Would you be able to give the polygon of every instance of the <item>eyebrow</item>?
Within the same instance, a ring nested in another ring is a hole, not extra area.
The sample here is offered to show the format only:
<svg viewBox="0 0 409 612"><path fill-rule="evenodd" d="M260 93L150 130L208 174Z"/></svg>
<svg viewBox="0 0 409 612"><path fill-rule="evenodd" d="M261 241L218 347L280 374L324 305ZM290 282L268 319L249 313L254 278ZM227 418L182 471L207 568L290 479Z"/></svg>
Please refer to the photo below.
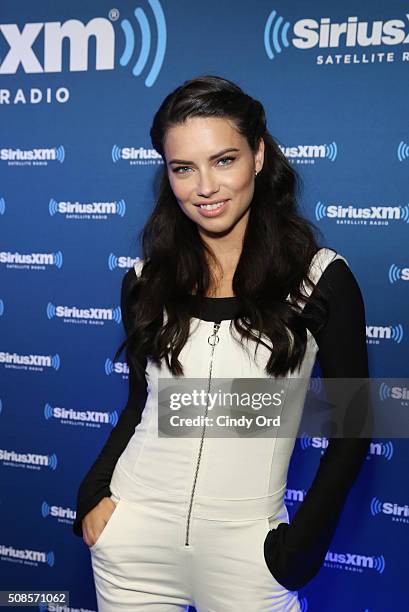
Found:
<svg viewBox="0 0 409 612"><path fill-rule="evenodd" d="M216 154L210 156L208 159L210 161L217 158L218 157L229 152L239 152L239 148L226 148L228 149L224 149ZM171 164L175 163L188 165L189 164L194 164L194 162L185 160L176 159L172 159L167 163Z"/></svg>

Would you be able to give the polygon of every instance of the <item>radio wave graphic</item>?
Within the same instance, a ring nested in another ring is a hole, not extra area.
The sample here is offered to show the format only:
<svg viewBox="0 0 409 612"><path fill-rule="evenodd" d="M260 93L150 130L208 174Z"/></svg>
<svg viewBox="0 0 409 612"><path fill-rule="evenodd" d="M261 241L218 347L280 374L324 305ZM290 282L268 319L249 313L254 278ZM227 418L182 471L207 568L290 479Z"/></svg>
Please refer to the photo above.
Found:
<svg viewBox="0 0 409 612"><path fill-rule="evenodd" d="M120 324L122 319L121 316L121 311L120 307L115 307L117 308L113 308L112 311L114 321L118 324Z"/></svg>
<svg viewBox="0 0 409 612"><path fill-rule="evenodd" d="M58 203L52 197L49 202L49 212L50 216L54 216L58 211Z"/></svg>
<svg viewBox="0 0 409 612"><path fill-rule="evenodd" d="M388 441L390 442L382 443L382 456L384 456L388 461L392 459L393 455L394 449L392 442Z"/></svg>
<svg viewBox="0 0 409 612"><path fill-rule="evenodd" d="M313 377L315 378L310 378L309 383L308 390L313 392L317 394L321 391L322 387L322 379L319 377Z"/></svg>
<svg viewBox="0 0 409 612"><path fill-rule="evenodd" d="M374 569L379 573L383 573L385 569L385 560L383 555L379 555L379 556L374 557Z"/></svg>
<svg viewBox="0 0 409 612"><path fill-rule="evenodd" d="M271 60L275 59L273 49L279 55L282 51L282 46L288 49L289 45L288 37L287 37L290 24L289 22L284 22L283 17L277 15L277 11L273 10L267 18L264 30L264 45L267 56Z"/></svg>
<svg viewBox="0 0 409 612"><path fill-rule="evenodd" d="M397 267L395 264L391 264L388 275L389 281L392 284L400 280L401 278L401 268Z"/></svg>
<svg viewBox="0 0 409 612"><path fill-rule="evenodd" d="M55 370L59 370L60 366L60 358L58 354L57 354L52 357L52 366Z"/></svg>
<svg viewBox="0 0 409 612"><path fill-rule="evenodd" d="M372 516L374 516L381 513L382 511L382 503L375 497L373 497L371 502L370 504L370 508Z"/></svg>
<svg viewBox="0 0 409 612"><path fill-rule="evenodd" d="M117 426L116 425L118 421L118 415L117 411L112 411L114 412L109 413L109 421L110 425L115 426Z"/></svg>
<svg viewBox="0 0 409 612"><path fill-rule="evenodd" d="M0 199L0 215L4 215L5 211L5 201L3 197L1 198Z"/></svg>
<svg viewBox="0 0 409 612"><path fill-rule="evenodd" d="M301 612L307 612L308 610L308 601L306 597L301 597L303 598L299 599L300 608Z"/></svg>
<svg viewBox="0 0 409 612"><path fill-rule="evenodd" d="M0 315L1 317L4 313L4 303L2 299L0 299Z"/></svg>
<svg viewBox="0 0 409 612"><path fill-rule="evenodd" d="M156 80L162 66L165 54L167 34L166 29L166 23L163 11L161 5L158 0L148 0L150 6L152 10L156 26L157 36L156 49L152 65L145 80L145 87L151 87ZM138 58L134 64L132 71L133 76L140 76L147 63L152 44L152 37L151 30L147 16L142 8L135 8L134 14L139 26L141 34L141 44ZM120 23L125 37L125 47L119 62L121 66L127 66L131 60L135 46L135 36L133 28L129 20L125 19Z"/></svg>
<svg viewBox="0 0 409 612"><path fill-rule="evenodd" d="M65 151L64 146L60 145L60 146L55 148L56 154L56 159L61 163L63 163L65 159Z"/></svg>
<svg viewBox="0 0 409 612"><path fill-rule="evenodd" d="M125 214L126 210L126 205L124 200L122 199L116 203L116 208L117 214L123 218Z"/></svg>
<svg viewBox="0 0 409 612"><path fill-rule="evenodd" d="M315 216L318 221L322 220L326 216L327 212L326 214L327 207L323 204L320 202L319 201L316 205L315 210Z"/></svg>
<svg viewBox="0 0 409 612"><path fill-rule="evenodd" d="M61 250L53 254L55 262L56 267L60 269L62 267L63 263L63 258Z"/></svg>
<svg viewBox="0 0 409 612"><path fill-rule="evenodd" d="M56 454L54 452L53 454L49 456L49 467L54 471L56 470L57 466L58 463Z"/></svg>
<svg viewBox="0 0 409 612"><path fill-rule="evenodd" d="M50 506L45 502L43 502L41 508L41 513L43 518L46 518L50 513Z"/></svg>
<svg viewBox="0 0 409 612"><path fill-rule="evenodd" d="M379 388L379 396L381 401L384 401L390 399L391 395L391 388L387 385L385 383L381 383L380 387Z"/></svg>
<svg viewBox="0 0 409 612"><path fill-rule="evenodd" d="M112 160L115 164L117 162L121 159L121 148L114 144L111 152Z"/></svg>
<svg viewBox="0 0 409 612"><path fill-rule="evenodd" d="M50 319L54 317L56 313L56 308L50 301L47 305L47 309L46 310L48 319Z"/></svg>
<svg viewBox="0 0 409 612"><path fill-rule="evenodd" d="M108 267L110 271L111 271L117 268L118 266L118 257L116 257L113 253L110 253L109 257L108 255Z"/></svg>
<svg viewBox="0 0 409 612"><path fill-rule="evenodd" d="M403 338L403 327L401 324L397 324L399 325L391 326L392 334L392 340L400 344Z"/></svg>
<svg viewBox="0 0 409 612"><path fill-rule="evenodd" d="M406 142L401 141L398 146L397 151L397 156L399 161L401 162L409 158L409 146Z"/></svg>
<svg viewBox="0 0 409 612"><path fill-rule="evenodd" d="M312 446L312 442L311 437L303 433L300 437L299 439L302 450L305 450Z"/></svg>
<svg viewBox="0 0 409 612"><path fill-rule="evenodd" d="M53 412L52 407L50 404L46 403L44 407L44 416L46 420L47 420L53 417L52 416Z"/></svg>
<svg viewBox="0 0 409 612"><path fill-rule="evenodd" d="M401 207L401 218L407 223L409 223L409 204L405 205L406 206Z"/></svg>
<svg viewBox="0 0 409 612"><path fill-rule="evenodd" d="M55 557L53 552L48 552L46 556L47 562L49 566L53 567L55 562Z"/></svg>
<svg viewBox="0 0 409 612"><path fill-rule="evenodd" d="M337 146L336 142L333 142L328 145L325 145L326 152L325 155L331 162L334 162L337 156Z"/></svg>
<svg viewBox="0 0 409 612"><path fill-rule="evenodd" d="M105 372L105 374L108 375L112 374L114 372L114 368L113 361L109 358L107 358L105 362L105 368L104 366Z"/></svg>

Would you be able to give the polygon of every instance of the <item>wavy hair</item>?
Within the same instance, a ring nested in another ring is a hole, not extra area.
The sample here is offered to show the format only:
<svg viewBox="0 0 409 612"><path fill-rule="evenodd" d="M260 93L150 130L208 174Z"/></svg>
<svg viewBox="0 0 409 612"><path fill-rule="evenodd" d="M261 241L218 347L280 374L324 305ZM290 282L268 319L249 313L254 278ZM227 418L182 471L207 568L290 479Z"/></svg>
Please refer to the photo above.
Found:
<svg viewBox="0 0 409 612"><path fill-rule="evenodd" d="M245 93L239 86L224 78L206 75L186 81L166 97L155 114L150 131L153 148L164 158L164 140L168 129L194 117L214 117L228 119L248 143L254 155L262 138L265 144L264 164L257 176L241 253L232 282L239 305L238 313L232 321L241 339L246 337L267 346L260 336L266 333L273 346L264 371L269 376L285 376L299 368L306 350L306 315L295 302L311 303L321 312L326 312L324 297L318 288L313 297L307 297L299 290L302 282L313 290L316 286L308 277L308 270L313 256L319 248L315 236L317 228L300 214L297 202L301 189L301 180L267 129L265 112L262 104ZM189 336L190 328L189 301L195 291L199 300L208 294L213 278L208 265L210 259L217 268L218 263L211 249L203 241L195 223L181 210L171 188L165 166L161 175L156 204L139 236L142 243L143 268L140 277L135 276L126 298L126 312L130 314L126 340L119 347L114 360L125 346L128 364L142 375L145 356L159 366L163 358L174 376L183 376L183 367L178 357Z"/></svg>

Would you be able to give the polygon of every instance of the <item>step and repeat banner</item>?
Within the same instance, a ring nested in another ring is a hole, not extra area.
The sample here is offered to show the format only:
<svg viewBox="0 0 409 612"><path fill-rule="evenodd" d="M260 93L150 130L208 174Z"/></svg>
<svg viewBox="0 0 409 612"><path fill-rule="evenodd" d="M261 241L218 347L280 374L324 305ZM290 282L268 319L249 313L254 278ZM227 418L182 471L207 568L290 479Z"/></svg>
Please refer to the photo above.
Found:
<svg viewBox="0 0 409 612"><path fill-rule="evenodd" d="M104 443L126 402L128 374L124 355L114 364L112 358L124 336L119 305L122 277L140 254L137 236L151 211L163 162L153 149L148 135L152 117L165 96L185 80L204 74L220 75L234 81L266 106L268 128L303 179L302 212L318 226L326 244L345 256L364 294L371 377L408 377L409 301L409 129L408 125L409 9L406 2L286 2L282 0L189 2L185 0L50 1L1 0L0 13L0 590L69 590L69 607L49 602L37 607L43 610L97 610L89 549L72 531L77 487ZM386 612L403 608L407 600L409 496L406 468L409 458L408 440L397 437L374 439L359 478L351 492L322 571L299 595L302 612ZM289 472L286 502L291 518L303 500L328 442L325 438L298 438ZM398 393L385 389L385 411L409 406L407 388Z"/></svg>

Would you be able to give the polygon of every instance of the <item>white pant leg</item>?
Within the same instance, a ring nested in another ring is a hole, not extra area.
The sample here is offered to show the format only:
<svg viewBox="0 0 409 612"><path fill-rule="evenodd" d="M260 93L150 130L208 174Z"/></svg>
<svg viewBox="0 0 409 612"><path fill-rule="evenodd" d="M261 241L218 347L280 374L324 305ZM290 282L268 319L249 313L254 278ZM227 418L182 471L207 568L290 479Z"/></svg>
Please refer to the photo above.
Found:
<svg viewBox="0 0 409 612"><path fill-rule="evenodd" d="M152 507L121 498L103 531L95 544L90 549L99 612L149 612L167 612L186 611L191 601L187 585L189 581L184 556L180 546L181 518L165 511L157 503Z"/></svg>
<svg viewBox="0 0 409 612"><path fill-rule="evenodd" d="M271 574L265 562L263 546L266 535L271 526L268 518L249 520L218 521L194 517L192 522L191 537L193 572L194 577L193 594L197 612L237 612L237 610L248 610L252 612L297 612L301 610L296 591L290 591L278 583Z"/></svg>

